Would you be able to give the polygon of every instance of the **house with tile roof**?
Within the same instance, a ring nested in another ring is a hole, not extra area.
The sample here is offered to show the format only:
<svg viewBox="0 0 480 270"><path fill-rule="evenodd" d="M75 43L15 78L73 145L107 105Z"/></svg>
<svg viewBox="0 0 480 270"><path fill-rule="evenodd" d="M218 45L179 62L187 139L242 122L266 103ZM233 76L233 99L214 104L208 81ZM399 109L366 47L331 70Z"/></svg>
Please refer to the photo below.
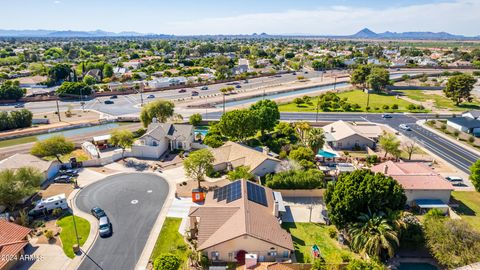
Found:
<svg viewBox="0 0 480 270"><path fill-rule="evenodd" d="M276 172L280 165L280 160L270 155L268 149L263 149L260 151L241 144L229 141L222 146L211 150L215 159L213 165L215 171L229 171L241 166L248 167L251 173L258 176L263 176L266 174Z"/></svg>
<svg viewBox="0 0 480 270"><path fill-rule="evenodd" d="M0 270L8 270L13 269L19 257L24 254L24 249L28 242L27 238L31 230L28 228L0 219Z"/></svg>
<svg viewBox="0 0 480 270"><path fill-rule="evenodd" d="M194 137L194 130L192 125L183 124L159 123L155 118L153 121L148 127L146 133L137 140L132 147L132 155L136 157L157 159L168 150L172 151L177 149L184 150L191 150Z"/></svg>
<svg viewBox="0 0 480 270"><path fill-rule="evenodd" d="M287 231L281 228L279 221L279 201L275 198L272 190L252 182L244 180L238 180L208 193L204 205L192 207L189 213L189 222L190 234L197 242L197 250L203 252L212 261L232 262L245 260L245 254L255 254L260 262L267 261L289 261L294 248L291 236Z"/></svg>
<svg viewBox="0 0 480 270"><path fill-rule="evenodd" d="M411 206L418 206L425 209L432 208L446 208L450 200L451 193L454 189L451 183L446 180L424 163L414 162L398 162L388 161L372 167L371 171L382 173L395 179L404 189L407 200L407 204ZM436 207L428 207L432 205Z"/></svg>
<svg viewBox="0 0 480 270"><path fill-rule="evenodd" d="M358 123L356 122L352 123L340 120L323 127L325 135L326 141L330 147L336 150L351 150L357 148L364 149L367 147L374 149L379 138L383 133L382 128L377 125L370 123Z"/></svg>

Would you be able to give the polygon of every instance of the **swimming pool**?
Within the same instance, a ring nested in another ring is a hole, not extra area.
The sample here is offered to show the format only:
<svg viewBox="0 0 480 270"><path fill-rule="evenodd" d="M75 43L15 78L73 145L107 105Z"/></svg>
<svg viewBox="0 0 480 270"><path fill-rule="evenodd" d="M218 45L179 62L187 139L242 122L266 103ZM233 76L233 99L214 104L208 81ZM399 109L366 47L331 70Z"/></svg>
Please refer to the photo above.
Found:
<svg viewBox="0 0 480 270"><path fill-rule="evenodd" d="M321 149L321 150L318 151L317 156L328 158L333 158L338 157L337 154L326 151Z"/></svg>
<svg viewBox="0 0 480 270"><path fill-rule="evenodd" d="M194 129L194 133L196 137L197 134L201 134L203 137L206 136L209 130L209 128L207 127L198 127Z"/></svg>

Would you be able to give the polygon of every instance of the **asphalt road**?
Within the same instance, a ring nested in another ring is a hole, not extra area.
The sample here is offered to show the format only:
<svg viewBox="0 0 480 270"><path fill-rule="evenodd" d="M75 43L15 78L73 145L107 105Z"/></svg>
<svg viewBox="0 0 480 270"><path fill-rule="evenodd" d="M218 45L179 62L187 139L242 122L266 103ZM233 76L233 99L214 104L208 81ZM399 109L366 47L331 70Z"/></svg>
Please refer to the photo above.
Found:
<svg viewBox="0 0 480 270"><path fill-rule="evenodd" d="M150 174L122 174L112 176L88 186L79 193L76 199L76 205L83 212L90 213L90 209L95 206L101 207L105 211L113 226L113 236L106 238L98 237L94 244L78 269L83 270L133 270L140 257L151 231L167 197L169 188L167 182L160 177Z"/></svg>
<svg viewBox="0 0 480 270"><path fill-rule="evenodd" d="M425 129L415 123L419 120L427 118L433 119L436 116L432 114L391 114L393 117L389 119L382 118L382 114L341 113L318 113L318 119L315 113L287 113L281 113L280 119L284 121L317 121L333 121L341 120L348 121L367 121L376 123L385 124L400 132L407 137L417 141L417 143L462 171L468 174L470 173L469 167L475 162L480 159L480 156L461 145L456 144ZM220 119L222 112L210 112L207 117L209 120ZM412 131L406 131L399 128L399 124L407 124L411 127Z"/></svg>

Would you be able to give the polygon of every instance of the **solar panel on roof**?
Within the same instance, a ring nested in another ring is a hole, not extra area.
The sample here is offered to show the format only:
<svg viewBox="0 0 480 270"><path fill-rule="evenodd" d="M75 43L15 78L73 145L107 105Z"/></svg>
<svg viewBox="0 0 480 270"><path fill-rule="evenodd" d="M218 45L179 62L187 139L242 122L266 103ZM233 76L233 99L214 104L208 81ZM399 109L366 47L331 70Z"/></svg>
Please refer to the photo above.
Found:
<svg viewBox="0 0 480 270"><path fill-rule="evenodd" d="M228 203L237 200L241 198L241 181L237 181L222 187L218 188L214 191L214 195L213 198L218 200L217 201L219 202L224 200Z"/></svg>
<svg viewBox="0 0 480 270"><path fill-rule="evenodd" d="M264 188L264 187L256 185L250 182L247 182L247 196L250 201L266 206L268 206L267 200L266 197L266 192Z"/></svg>

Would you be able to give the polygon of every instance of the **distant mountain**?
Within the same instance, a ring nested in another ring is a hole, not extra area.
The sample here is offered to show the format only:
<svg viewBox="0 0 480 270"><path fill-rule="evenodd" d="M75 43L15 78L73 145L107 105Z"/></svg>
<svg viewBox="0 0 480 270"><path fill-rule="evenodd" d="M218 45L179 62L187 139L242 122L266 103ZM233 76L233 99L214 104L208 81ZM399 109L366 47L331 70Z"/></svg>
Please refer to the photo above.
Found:
<svg viewBox="0 0 480 270"><path fill-rule="evenodd" d="M383 33L376 33L367 28L365 28L360 31L348 37L352 38L365 39L400 39L400 40L404 39L409 40L463 40L467 39L471 40L480 38L480 36L474 37L468 37L461 35L455 35L445 32L404 32L400 33L387 31Z"/></svg>
<svg viewBox="0 0 480 270"><path fill-rule="evenodd" d="M103 31L104 30L86 31L77 31L67 30L63 31L51 30L4 30L0 29L0 37L55 37L59 38L78 37L125 37L142 36L146 35L141 33L135 32L121 32L119 33Z"/></svg>

